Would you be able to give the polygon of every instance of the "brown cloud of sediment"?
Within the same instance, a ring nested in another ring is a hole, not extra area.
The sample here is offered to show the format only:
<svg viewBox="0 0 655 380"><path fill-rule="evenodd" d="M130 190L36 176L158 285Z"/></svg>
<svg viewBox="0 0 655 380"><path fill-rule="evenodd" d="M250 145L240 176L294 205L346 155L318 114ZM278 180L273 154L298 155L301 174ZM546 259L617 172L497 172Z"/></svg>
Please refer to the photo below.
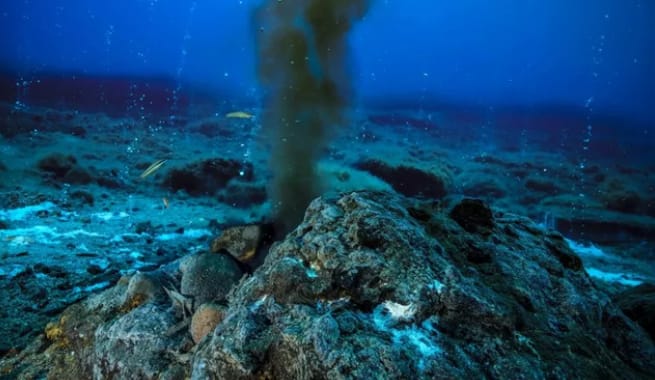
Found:
<svg viewBox="0 0 655 380"><path fill-rule="evenodd" d="M348 71L346 38L354 23L364 15L369 6L369 0L267 0L255 11L254 20L256 31L258 62L258 76L265 92L265 108L263 125L272 145L272 155L270 160L273 177L269 187L277 226L283 233L296 226L300 221L309 202L321 193L320 179L316 171L316 163L336 128L345 125L344 112L349 100L350 86Z"/></svg>

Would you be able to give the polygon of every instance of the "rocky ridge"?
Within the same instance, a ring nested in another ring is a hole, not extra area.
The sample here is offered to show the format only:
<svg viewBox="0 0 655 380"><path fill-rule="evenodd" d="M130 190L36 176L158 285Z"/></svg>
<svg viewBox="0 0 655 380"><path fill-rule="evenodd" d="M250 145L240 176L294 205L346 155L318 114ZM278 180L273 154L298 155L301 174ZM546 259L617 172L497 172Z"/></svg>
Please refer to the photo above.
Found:
<svg viewBox="0 0 655 380"><path fill-rule="evenodd" d="M605 378L638 379L655 377L655 345L645 331L622 313L609 297L594 286L582 263L558 233L541 228L528 219L492 209L477 200L417 201L382 192L358 192L320 197L311 203L301 224L284 239L274 244L261 267L237 282L233 281L240 273L231 256L220 252L190 255L150 273L121 279L117 285L65 310L28 349L0 363L0 369L6 376L65 378L168 379L189 377L193 379L334 379L379 378ZM202 339L191 329L191 314L208 308L192 302L197 298L214 305L216 327ZM224 255L214 263L218 269L195 274L191 268L208 259L206 255ZM216 295L207 292L224 278L230 278Z"/></svg>

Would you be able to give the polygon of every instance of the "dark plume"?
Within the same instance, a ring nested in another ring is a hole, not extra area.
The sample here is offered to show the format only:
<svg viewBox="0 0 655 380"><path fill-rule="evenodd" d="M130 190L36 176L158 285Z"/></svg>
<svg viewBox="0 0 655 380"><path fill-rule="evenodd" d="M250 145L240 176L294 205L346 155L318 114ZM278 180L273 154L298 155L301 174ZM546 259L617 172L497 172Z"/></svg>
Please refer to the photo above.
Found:
<svg viewBox="0 0 655 380"><path fill-rule="evenodd" d="M369 6L369 0L267 0L255 11L254 22L256 29L258 64L258 76L265 92L265 113L263 121L264 129L272 145L272 156L270 160L273 178L269 187L277 229L281 232L287 232L299 223L309 202L321 193L321 182L316 170L316 164L334 131L347 123L343 114L350 99L351 90L347 64L347 35L354 23L364 15Z"/></svg>

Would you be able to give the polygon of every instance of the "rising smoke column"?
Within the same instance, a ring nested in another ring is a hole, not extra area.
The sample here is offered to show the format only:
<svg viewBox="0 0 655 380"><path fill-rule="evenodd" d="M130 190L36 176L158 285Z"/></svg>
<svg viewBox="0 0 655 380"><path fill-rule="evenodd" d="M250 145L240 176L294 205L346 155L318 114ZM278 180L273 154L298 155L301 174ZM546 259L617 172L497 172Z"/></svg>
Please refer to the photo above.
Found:
<svg viewBox="0 0 655 380"><path fill-rule="evenodd" d="M347 65L347 35L354 23L364 15L369 5L369 0L267 0L254 12L258 60L258 75L265 92L265 111L263 126L272 145L272 153L270 161L273 177L269 187L277 229L284 233L299 223L309 202L321 193L320 179L316 170L316 164L335 129L346 124L344 112L349 100L351 91Z"/></svg>

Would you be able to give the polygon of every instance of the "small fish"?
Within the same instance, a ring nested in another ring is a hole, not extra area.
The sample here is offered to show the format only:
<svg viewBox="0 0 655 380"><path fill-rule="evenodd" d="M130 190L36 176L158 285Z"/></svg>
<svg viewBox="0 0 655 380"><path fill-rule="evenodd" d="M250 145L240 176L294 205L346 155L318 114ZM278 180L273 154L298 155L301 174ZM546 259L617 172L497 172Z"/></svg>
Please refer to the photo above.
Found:
<svg viewBox="0 0 655 380"><path fill-rule="evenodd" d="M167 162L168 161L164 159L160 159L155 162L146 169L140 176L141 179L144 179L152 174L160 168L163 164Z"/></svg>
<svg viewBox="0 0 655 380"><path fill-rule="evenodd" d="M167 198L163 196L162 201L165 209L168 209L169 205L169 202Z"/></svg>
<svg viewBox="0 0 655 380"><path fill-rule="evenodd" d="M250 119L254 117L252 114L241 111L237 111L235 112L231 112L226 114L226 117L229 118Z"/></svg>

